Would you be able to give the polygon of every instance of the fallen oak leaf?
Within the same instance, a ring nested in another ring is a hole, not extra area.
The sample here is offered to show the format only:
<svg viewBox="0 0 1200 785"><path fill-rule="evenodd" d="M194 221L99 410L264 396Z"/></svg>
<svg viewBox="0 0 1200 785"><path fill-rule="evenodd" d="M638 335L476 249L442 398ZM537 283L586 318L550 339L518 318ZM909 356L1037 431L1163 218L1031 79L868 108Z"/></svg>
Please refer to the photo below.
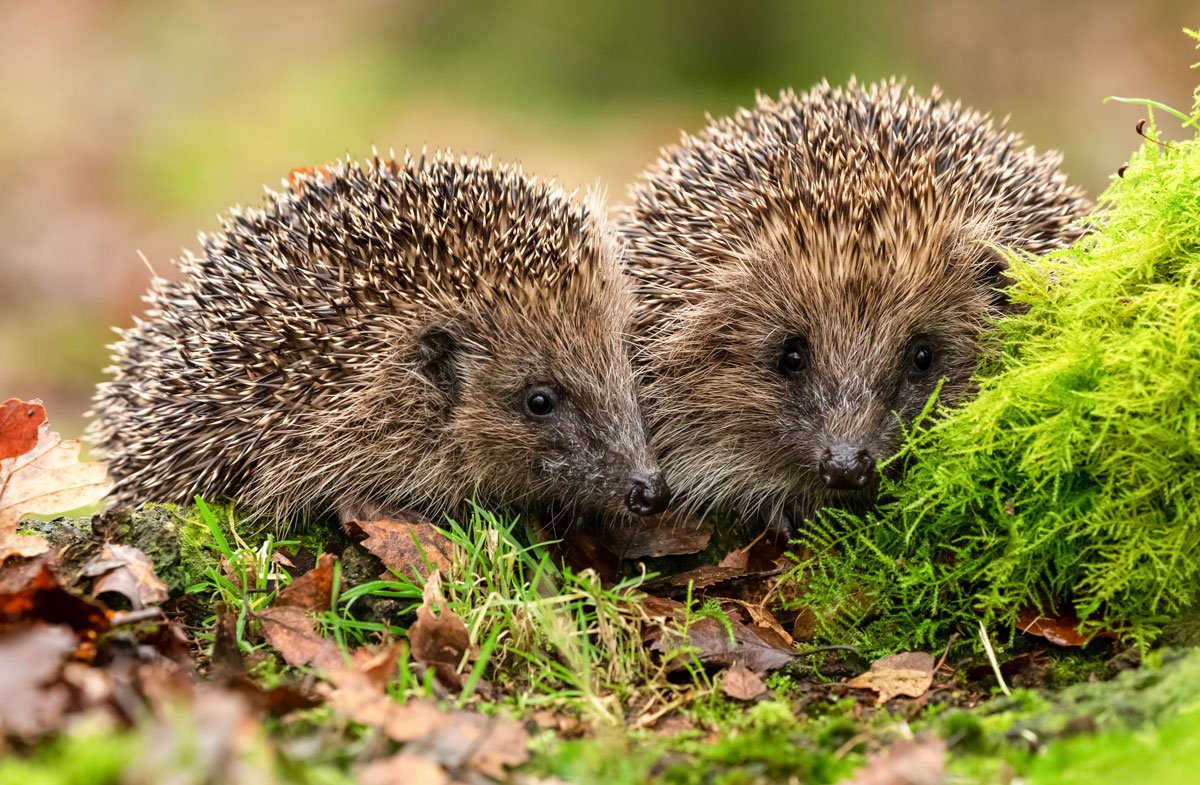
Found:
<svg viewBox="0 0 1200 785"><path fill-rule="evenodd" d="M917 652L905 652L881 658L872 664L870 670L848 681L847 686L856 689L865 689L877 693L877 702L882 704L898 696L918 698L924 695L932 684L934 665L934 658L929 654Z"/></svg>
<svg viewBox="0 0 1200 785"><path fill-rule="evenodd" d="M723 673L721 681L722 691L728 696L739 700L750 701L755 700L767 693L767 688L762 679L739 662L738 662Z"/></svg>
<svg viewBox="0 0 1200 785"><path fill-rule="evenodd" d="M387 651L388 658L358 662L352 667L332 667L325 675L326 682L316 688L331 708L354 722L379 729L392 740L406 744L403 754L434 761L456 772L466 769L497 779L502 779L506 768L524 763L528 757L528 734L521 725L505 718L463 711L443 712L431 700L411 700L401 704L386 693L387 675L395 669L395 646Z"/></svg>
<svg viewBox="0 0 1200 785"><path fill-rule="evenodd" d="M329 553L323 553L318 558L315 567L294 580L280 591L274 602L274 607L297 607L317 611L329 610L331 606L333 580L336 557Z"/></svg>
<svg viewBox="0 0 1200 785"><path fill-rule="evenodd" d="M445 721L437 733L429 734L406 745L406 751L435 760L450 770L459 771L465 769L480 773L494 780L504 779L506 768L517 766L528 760L529 735L522 725L500 716L489 716L472 712L459 711L445 715Z"/></svg>
<svg viewBox="0 0 1200 785"><path fill-rule="evenodd" d="M80 461L80 444L78 440L62 441L59 435L50 431L39 401L28 403L26 421L6 419L6 424L17 431L8 440L11 445L27 444L28 420L42 419L37 428L37 439L33 446L21 454L0 459L0 559L12 555L32 556L45 551L47 546L43 539L17 535L17 526L22 516L29 514L50 514L99 502L112 487L105 463ZM5 402L5 411L11 413L10 402Z"/></svg>
<svg viewBox="0 0 1200 785"><path fill-rule="evenodd" d="M347 529L361 531L365 538L359 544L381 561L387 570L379 576L384 580L393 580L393 573L407 577L425 577L436 569L446 573L452 567L455 556L455 547L442 530L417 513L401 513L401 517L372 520L354 520L347 524Z"/></svg>
<svg viewBox="0 0 1200 785"><path fill-rule="evenodd" d="M297 607L272 607L260 611L256 616L262 627L263 634L267 641L283 658L288 665L297 667L316 663L338 654L338 649L335 641L323 637L318 634L315 621L305 609Z"/></svg>
<svg viewBox="0 0 1200 785"><path fill-rule="evenodd" d="M794 639L782 626L771 612L761 604L732 598L722 598L720 602L734 604L745 610L750 619L751 626L759 628L777 637L779 642L787 646L794 645Z"/></svg>
<svg viewBox="0 0 1200 785"><path fill-rule="evenodd" d="M117 543L105 543L98 554L82 568L80 575L94 578L92 596L96 598L105 593L114 592L127 598L135 610L165 602L169 596L168 588L156 575L153 564L143 551L135 547Z"/></svg>
<svg viewBox="0 0 1200 785"><path fill-rule="evenodd" d="M377 680L358 669L340 667L331 669L325 675L329 683L318 685L317 690L331 708L356 723L378 728L394 741L407 742L441 730L446 717L431 701L413 700L400 704L387 694Z"/></svg>
<svg viewBox="0 0 1200 785"><path fill-rule="evenodd" d="M0 405L0 461L16 457L30 451L36 445L41 424L47 420L44 406L38 401L26 402L16 398L10 398Z"/></svg>

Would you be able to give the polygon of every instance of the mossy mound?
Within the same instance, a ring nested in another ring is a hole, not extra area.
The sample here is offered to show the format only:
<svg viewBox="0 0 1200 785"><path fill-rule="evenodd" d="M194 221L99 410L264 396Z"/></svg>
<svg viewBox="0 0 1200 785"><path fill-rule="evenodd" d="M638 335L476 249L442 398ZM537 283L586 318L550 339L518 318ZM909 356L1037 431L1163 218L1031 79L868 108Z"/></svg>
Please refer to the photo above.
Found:
<svg viewBox="0 0 1200 785"><path fill-rule="evenodd" d="M819 555L801 565L807 601L827 610L838 603L835 625L883 635L884 619L892 637L931 640L956 623L977 631L976 623L1012 625L1023 608L1054 615L1077 614L1089 629L1104 627L1145 644L1165 620L1196 606L1200 595L1200 137L1164 145L1147 142L1100 199L1089 234L1070 249L1036 260L1014 260L1012 297L1022 312L999 321L996 352L981 373L978 398L915 430L901 455L906 478L885 488L886 502L865 518L829 513L805 535ZM1189 128L1200 132L1200 90Z"/></svg>

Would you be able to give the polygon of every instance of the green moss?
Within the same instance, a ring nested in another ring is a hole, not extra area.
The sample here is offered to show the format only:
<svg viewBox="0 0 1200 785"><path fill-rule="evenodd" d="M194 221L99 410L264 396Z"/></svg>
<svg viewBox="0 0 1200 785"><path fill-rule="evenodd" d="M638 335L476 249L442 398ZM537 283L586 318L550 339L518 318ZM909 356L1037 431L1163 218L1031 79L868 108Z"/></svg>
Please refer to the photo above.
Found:
<svg viewBox="0 0 1200 785"><path fill-rule="evenodd" d="M134 756L135 739L129 734L107 732L102 730L62 736L39 747L28 758L20 758L10 755L0 757L0 785L119 785L127 762Z"/></svg>
<svg viewBox="0 0 1200 785"><path fill-rule="evenodd" d="M807 590L802 602L830 613L821 632L828 638L856 637L879 649L932 642L956 626L974 633L981 618L989 628L1012 628L1020 609L1031 607L1048 614L1076 613L1090 629L1107 627L1143 644L1153 639L1165 621L1197 605L1200 586L1200 327L1200 138L1163 146L1147 143L1101 197L1090 233L1071 248L1038 260L1013 259L1011 297L1024 311L1001 320L993 336L997 351L981 373L978 397L916 428L897 460L906 465L904 483L885 483L883 505L865 517L829 512L804 536L815 555L797 573Z"/></svg>

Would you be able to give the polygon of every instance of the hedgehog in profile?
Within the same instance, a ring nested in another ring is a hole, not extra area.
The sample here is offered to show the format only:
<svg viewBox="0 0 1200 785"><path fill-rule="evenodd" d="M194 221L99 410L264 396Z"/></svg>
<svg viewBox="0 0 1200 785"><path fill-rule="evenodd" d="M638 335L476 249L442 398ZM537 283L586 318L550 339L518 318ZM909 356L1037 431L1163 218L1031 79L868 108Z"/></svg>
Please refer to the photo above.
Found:
<svg viewBox="0 0 1200 785"><path fill-rule="evenodd" d="M895 81L865 87L853 82L843 89L821 84L803 96L758 97L757 103L667 148L632 188L632 200L621 221L639 299L636 319L650 436L668 479L688 506L729 506L739 517L760 516L782 526L823 506L865 507L877 492L877 462L895 453L902 433L942 383L939 401L953 402L970 393L980 331L1004 309L1005 249L1040 255L1076 240L1089 203L1059 170L1060 155L1036 152L981 114L933 95L922 97Z"/></svg>
<svg viewBox="0 0 1200 785"><path fill-rule="evenodd" d="M415 508L432 515L449 513L469 498L489 507L538 512L553 509L600 515L653 514L666 506L667 490L646 441L625 336L633 306L629 282L621 272L621 246L600 205L578 205L556 186L527 177L518 167L440 154L429 160L346 162L303 173L259 209L229 211L220 234L201 238L203 251L180 259L181 281L155 281L147 297L151 309L115 344L113 378L98 387L89 435L109 462L117 504L188 500L195 494L228 497L283 524L316 513L337 512L345 519Z"/></svg>

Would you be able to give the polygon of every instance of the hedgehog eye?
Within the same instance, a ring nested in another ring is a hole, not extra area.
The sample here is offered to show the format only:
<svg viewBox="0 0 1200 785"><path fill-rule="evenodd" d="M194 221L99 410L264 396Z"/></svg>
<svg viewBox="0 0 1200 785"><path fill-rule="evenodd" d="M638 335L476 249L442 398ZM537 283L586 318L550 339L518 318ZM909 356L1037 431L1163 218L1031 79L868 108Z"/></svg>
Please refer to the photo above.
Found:
<svg viewBox="0 0 1200 785"><path fill-rule="evenodd" d="M933 366L935 358L934 351L928 343L922 342L914 345L910 351L909 358L910 374L914 376L922 376L929 372Z"/></svg>
<svg viewBox="0 0 1200 785"><path fill-rule="evenodd" d="M800 375L808 366L808 345L805 339L797 337L788 340L785 344L779 360L779 371L787 376L794 377Z"/></svg>
<svg viewBox="0 0 1200 785"><path fill-rule="evenodd" d="M555 409L557 400L553 391L544 387L535 387L528 390L525 399L525 410L528 415L536 419L541 419L549 416Z"/></svg>

